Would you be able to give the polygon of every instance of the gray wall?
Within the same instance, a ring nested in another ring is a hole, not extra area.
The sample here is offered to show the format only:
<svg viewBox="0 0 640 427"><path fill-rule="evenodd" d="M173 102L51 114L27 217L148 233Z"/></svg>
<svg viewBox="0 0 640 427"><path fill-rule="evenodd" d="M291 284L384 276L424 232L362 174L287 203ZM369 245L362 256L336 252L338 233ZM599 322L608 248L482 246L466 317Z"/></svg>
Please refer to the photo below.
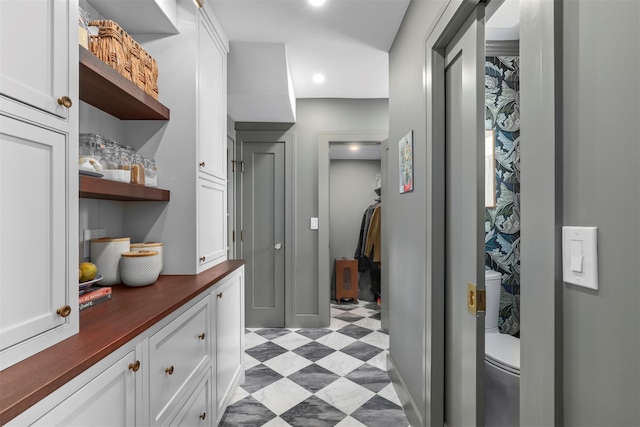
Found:
<svg viewBox="0 0 640 427"><path fill-rule="evenodd" d="M388 130L388 99L297 99L297 122L293 129L296 134L295 159L295 168L296 214L295 218L296 252L297 262L294 267L295 307L294 322L299 322L302 318L320 314L320 304L328 304L328 301L318 301L319 284L318 275L318 233L329 233L329 230L310 230L309 225L310 218L318 216L318 148L319 134L325 132L333 132L354 133L358 131ZM329 287L330 283L322 285Z"/></svg>
<svg viewBox="0 0 640 427"><path fill-rule="evenodd" d="M399 32L390 51L389 146L389 162L388 171L390 194L385 200L389 215L389 261L390 305L389 309L390 355L414 402L420 417L424 417L424 389L425 385L423 336L425 332L425 287L426 237L424 233L426 226L426 158L425 149L426 133L425 124L426 118L423 77L425 41L436 15L444 2L440 1L412 1L409 7ZM398 141L413 129L414 155L414 192L399 194L397 185L399 174ZM409 420L414 424L419 420Z"/></svg>
<svg viewBox="0 0 640 427"><path fill-rule="evenodd" d="M637 426L640 421L640 202L640 1L565 1L564 5L562 135L564 164L563 181L563 225L598 226L599 288L596 292L564 283L563 297L564 349L564 426ZM609 54L612 46L619 46L613 55Z"/></svg>
<svg viewBox="0 0 640 427"><path fill-rule="evenodd" d="M380 173L380 160L331 160L329 173L330 183L330 253L329 258L332 263L332 281L331 298L335 300L335 265L332 260L343 258L353 259L357 245L363 215L368 206L372 204L378 196L374 191L376 174ZM374 295L371 289L369 270L359 273L360 299L374 301Z"/></svg>

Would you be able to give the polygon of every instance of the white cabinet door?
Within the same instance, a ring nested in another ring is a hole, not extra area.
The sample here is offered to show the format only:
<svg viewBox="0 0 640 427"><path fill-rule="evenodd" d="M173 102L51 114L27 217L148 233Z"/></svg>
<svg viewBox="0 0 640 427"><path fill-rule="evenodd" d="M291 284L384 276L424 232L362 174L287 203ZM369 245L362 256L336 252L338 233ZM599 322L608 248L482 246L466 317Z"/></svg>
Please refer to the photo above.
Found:
<svg viewBox="0 0 640 427"><path fill-rule="evenodd" d="M198 179L198 195L197 199L198 207L198 217L197 221L198 273L221 262L226 259L227 244L226 237L227 218L226 213L226 186L204 178L201 175Z"/></svg>
<svg viewBox="0 0 640 427"><path fill-rule="evenodd" d="M64 338L59 336L78 317L77 300L75 306L69 298L67 283L77 283L77 277L67 277L67 247L70 230L67 224L67 198L75 195L67 195L67 134L28 123L0 114L0 229L0 347L0 370L26 357L18 347L28 341L27 346L39 345L33 342L42 342L38 351ZM71 306L71 314L63 318L57 311L67 305Z"/></svg>
<svg viewBox="0 0 640 427"><path fill-rule="evenodd" d="M69 52L70 40L76 40L72 45L77 45L77 32L70 35L70 15L74 14L70 5L78 4L67 0L1 0L0 6L0 94L14 99L43 111L65 118L68 114L68 110L56 101L63 96L70 96L69 69L70 57Z"/></svg>
<svg viewBox="0 0 640 427"><path fill-rule="evenodd" d="M135 352L131 351L88 383L82 387L35 422L31 426L47 426L82 427L99 426L120 427L136 425L136 408L138 400L136 395L137 381L141 381L140 371L135 372L136 366Z"/></svg>
<svg viewBox="0 0 640 427"><path fill-rule="evenodd" d="M197 71L198 87L197 95L198 111L198 159L200 171L226 182L226 55L225 48L203 10L198 16L198 50Z"/></svg>
<svg viewBox="0 0 640 427"><path fill-rule="evenodd" d="M216 408L219 422L225 411L229 401L238 385L243 378L244 368L244 313L243 309L244 305L243 291L244 287L243 267L224 282L213 294L215 298L216 344Z"/></svg>

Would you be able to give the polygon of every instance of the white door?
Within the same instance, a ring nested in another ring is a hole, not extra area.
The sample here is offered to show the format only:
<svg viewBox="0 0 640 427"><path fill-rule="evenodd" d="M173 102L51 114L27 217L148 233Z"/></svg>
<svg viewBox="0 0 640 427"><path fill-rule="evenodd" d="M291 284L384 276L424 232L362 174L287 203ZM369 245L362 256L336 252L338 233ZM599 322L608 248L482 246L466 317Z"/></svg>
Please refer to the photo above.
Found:
<svg viewBox="0 0 640 427"><path fill-rule="evenodd" d="M468 312L468 284L476 285L478 290L484 290L484 162L484 4L480 3L472 12L444 50L445 82L445 155L446 159L445 224L445 378L445 423L449 426L484 426L484 313L477 316Z"/></svg>
<svg viewBox="0 0 640 427"><path fill-rule="evenodd" d="M68 118L68 109L58 103L58 99L64 96L71 96L69 85L69 19L70 13L68 0L31 0L25 8L25 0L1 0L0 5L0 86L0 94L63 118Z"/></svg>

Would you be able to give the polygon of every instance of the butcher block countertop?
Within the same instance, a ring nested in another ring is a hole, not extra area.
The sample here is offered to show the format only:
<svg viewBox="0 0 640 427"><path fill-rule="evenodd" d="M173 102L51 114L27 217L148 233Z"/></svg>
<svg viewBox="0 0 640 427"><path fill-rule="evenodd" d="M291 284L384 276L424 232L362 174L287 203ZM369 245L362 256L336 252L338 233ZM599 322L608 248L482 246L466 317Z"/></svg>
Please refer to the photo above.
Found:
<svg viewBox="0 0 640 427"><path fill-rule="evenodd" d="M112 299L84 310L80 314L80 332L75 335L0 372L0 425L3 425L95 364L99 361L149 328L198 295L211 287L244 264L244 260L228 260L197 275L163 275L151 286L132 288L121 285L112 286Z"/></svg>

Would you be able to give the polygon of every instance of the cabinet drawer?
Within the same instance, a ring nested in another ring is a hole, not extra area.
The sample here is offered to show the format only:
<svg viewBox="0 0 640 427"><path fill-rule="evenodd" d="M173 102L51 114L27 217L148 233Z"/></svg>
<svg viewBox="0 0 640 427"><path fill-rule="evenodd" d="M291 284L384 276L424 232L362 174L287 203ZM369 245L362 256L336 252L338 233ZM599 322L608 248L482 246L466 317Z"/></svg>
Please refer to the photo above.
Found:
<svg viewBox="0 0 640 427"><path fill-rule="evenodd" d="M210 352L211 346L211 332L210 325L211 311L208 295L192 307L154 335L149 340L150 421L152 425L161 425L195 379L202 370L206 369L211 358Z"/></svg>
<svg viewBox="0 0 640 427"><path fill-rule="evenodd" d="M212 412L212 393L211 382L212 376L211 369L209 369L176 417L170 425L172 427L188 427L192 426L197 427L211 426L216 417Z"/></svg>

